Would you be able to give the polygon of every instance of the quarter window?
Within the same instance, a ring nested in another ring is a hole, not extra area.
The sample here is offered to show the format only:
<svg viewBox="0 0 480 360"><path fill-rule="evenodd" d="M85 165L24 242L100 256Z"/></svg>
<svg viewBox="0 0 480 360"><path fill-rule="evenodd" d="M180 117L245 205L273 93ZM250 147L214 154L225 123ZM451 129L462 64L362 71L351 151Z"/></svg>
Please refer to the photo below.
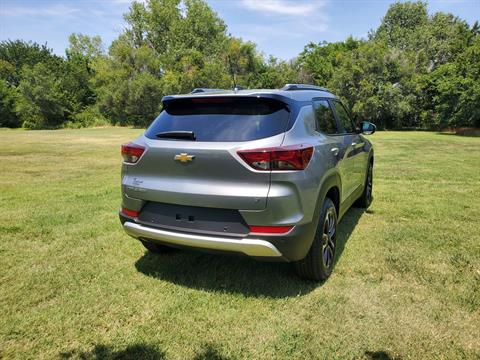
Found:
<svg viewBox="0 0 480 360"><path fill-rule="evenodd" d="M337 128L336 122L331 108L327 100L316 100L313 102L315 114L316 124L317 130L323 133L328 134L334 134L338 133Z"/></svg>
<svg viewBox="0 0 480 360"><path fill-rule="evenodd" d="M333 101L338 119L340 124L340 131L343 133L354 133L355 131L355 127L346 110L342 103L338 101Z"/></svg>

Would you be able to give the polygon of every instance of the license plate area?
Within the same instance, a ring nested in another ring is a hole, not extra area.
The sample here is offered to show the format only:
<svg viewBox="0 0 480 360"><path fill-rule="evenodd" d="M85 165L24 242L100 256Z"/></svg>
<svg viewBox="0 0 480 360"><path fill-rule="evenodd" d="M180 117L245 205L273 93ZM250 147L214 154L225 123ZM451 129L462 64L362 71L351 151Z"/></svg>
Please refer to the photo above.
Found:
<svg viewBox="0 0 480 360"><path fill-rule="evenodd" d="M201 207L188 206L153 202L148 202L143 208L138 218L138 222L148 226L179 231L192 232L217 235L244 236L249 233L249 228L240 214L238 210Z"/></svg>

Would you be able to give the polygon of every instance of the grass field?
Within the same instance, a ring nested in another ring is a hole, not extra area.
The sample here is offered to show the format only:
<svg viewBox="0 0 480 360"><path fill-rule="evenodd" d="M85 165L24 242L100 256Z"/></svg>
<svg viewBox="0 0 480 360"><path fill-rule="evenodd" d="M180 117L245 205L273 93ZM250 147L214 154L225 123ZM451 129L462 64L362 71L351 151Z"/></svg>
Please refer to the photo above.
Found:
<svg viewBox="0 0 480 360"><path fill-rule="evenodd" d="M373 204L367 212L357 209L350 210L340 224L340 254L333 276L325 283L319 284L297 280L289 264L261 263L246 258L218 256L189 252L158 256L146 253L140 243L124 234L118 220L120 169L119 145L135 137L141 130L108 128L100 129L48 131L0 131L0 358L121 358L180 359L355 358L378 359L401 358L480 358L480 139L422 132L381 132L370 137L376 148Z"/></svg>

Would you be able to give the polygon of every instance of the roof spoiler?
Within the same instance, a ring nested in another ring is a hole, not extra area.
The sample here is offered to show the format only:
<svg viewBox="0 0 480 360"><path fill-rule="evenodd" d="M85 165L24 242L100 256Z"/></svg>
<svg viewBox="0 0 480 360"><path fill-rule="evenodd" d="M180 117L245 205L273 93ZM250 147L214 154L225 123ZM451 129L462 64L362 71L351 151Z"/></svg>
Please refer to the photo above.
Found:
<svg viewBox="0 0 480 360"><path fill-rule="evenodd" d="M207 88L194 88L191 92L191 94L202 93L212 92L216 92L225 91L225 89Z"/></svg>
<svg viewBox="0 0 480 360"><path fill-rule="evenodd" d="M329 92L331 92L329 90L323 87L321 87L309 84L287 84L282 88L279 90L286 91L306 90L320 91Z"/></svg>

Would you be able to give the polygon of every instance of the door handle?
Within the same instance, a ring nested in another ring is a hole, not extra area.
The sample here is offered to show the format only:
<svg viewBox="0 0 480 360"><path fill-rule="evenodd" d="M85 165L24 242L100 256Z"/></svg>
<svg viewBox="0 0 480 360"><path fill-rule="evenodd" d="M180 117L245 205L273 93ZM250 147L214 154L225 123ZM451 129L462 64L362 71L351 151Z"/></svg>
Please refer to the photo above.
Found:
<svg viewBox="0 0 480 360"><path fill-rule="evenodd" d="M335 157L336 156L337 156L339 152L339 148L335 148L337 147L333 148L332 147L331 151Z"/></svg>

